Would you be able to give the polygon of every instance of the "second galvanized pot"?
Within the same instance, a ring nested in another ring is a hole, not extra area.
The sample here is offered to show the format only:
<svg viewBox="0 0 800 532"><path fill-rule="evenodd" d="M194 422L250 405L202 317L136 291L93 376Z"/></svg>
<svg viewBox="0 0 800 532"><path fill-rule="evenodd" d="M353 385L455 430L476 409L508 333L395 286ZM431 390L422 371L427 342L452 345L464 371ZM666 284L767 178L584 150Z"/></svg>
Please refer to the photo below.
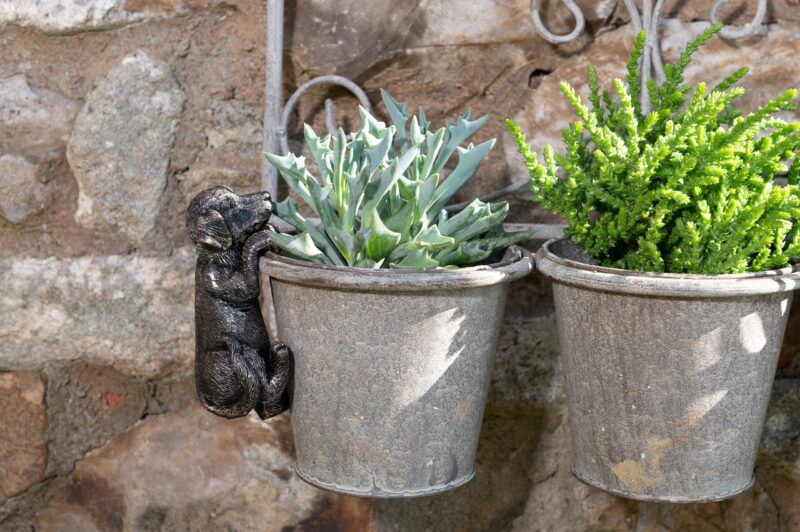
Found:
<svg viewBox="0 0 800 532"><path fill-rule="evenodd" d="M273 335L291 346L294 354L294 380L291 415L297 458L295 470L300 477L317 487L352 495L376 497L409 497L442 493L468 482L474 476L474 460L490 377L490 373L509 283L532 271L533 257L514 247L499 264L453 270L376 270L322 266L270 255L261 259L262 295L272 296L261 303Z"/></svg>
<svg viewBox="0 0 800 532"><path fill-rule="evenodd" d="M752 274L709 276L640 273L592 265L568 239L548 241L536 254L537 268L553 280L561 352L564 360L573 451L572 473L586 483L628 498L670 502L695 502L725 499L748 489L753 484L753 468L793 292L798 286L800 272L792 268Z"/></svg>

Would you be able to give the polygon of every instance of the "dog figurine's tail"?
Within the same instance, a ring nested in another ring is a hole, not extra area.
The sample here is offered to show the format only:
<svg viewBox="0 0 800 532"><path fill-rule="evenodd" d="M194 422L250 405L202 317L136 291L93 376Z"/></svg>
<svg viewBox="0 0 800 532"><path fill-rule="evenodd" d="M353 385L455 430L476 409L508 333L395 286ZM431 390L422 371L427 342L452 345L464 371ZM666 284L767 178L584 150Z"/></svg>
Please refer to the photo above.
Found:
<svg viewBox="0 0 800 532"><path fill-rule="evenodd" d="M280 342L276 342L272 345L271 352L271 365L270 378L266 381L266 385L262 393L262 399L255 407L257 414L263 419L269 418L279 414L288 408L288 396L286 389L289 382L292 354L288 346Z"/></svg>
<svg viewBox="0 0 800 532"><path fill-rule="evenodd" d="M261 419L265 419L279 414L288 408L288 397L285 391L288 383L291 360L291 353L288 347L279 341L274 344L271 351L271 368L267 369L267 362L252 348L239 342L233 337L224 338L222 348L208 352L196 360L196 381L198 398L203 406L213 413L226 418L233 418L245 416L254 408Z"/></svg>

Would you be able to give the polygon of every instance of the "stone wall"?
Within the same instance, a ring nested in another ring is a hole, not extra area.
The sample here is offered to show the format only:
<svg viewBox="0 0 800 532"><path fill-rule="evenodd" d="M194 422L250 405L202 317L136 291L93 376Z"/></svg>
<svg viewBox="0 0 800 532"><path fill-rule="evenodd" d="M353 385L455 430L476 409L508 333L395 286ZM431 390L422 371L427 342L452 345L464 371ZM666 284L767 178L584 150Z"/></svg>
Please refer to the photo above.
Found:
<svg viewBox="0 0 800 532"><path fill-rule="evenodd" d="M546 280L533 275L513 290L498 351L474 481L453 493L428 499L377 502L330 495L304 484L292 473L292 441L289 419L224 421L202 411L195 402L191 370L193 350L192 276L194 253L183 230L182 213L192 195L211 184L225 184L243 193L259 188L264 72L264 0L0 0L0 521L2 530L704 530L800 530L800 312L792 317L769 412L753 490L728 502L704 505L672 506L626 501L585 486L570 476L568 435L550 289ZM478 138L499 137L490 159L459 199L498 188L524 176L524 168L501 128L501 118L517 117L534 143L555 142L570 113L556 92L559 79L567 79L583 90L585 64L595 62L605 82L620 74L632 34L622 2L580 0L588 18L588 31L577 43L554 47L534 34L526 0L288 0L286 18L285 92L320 73L341 73L359 82L376 103L380 86L414 106L423 105L434 122L454 116L467 106L491 119ZM783 88L799 85L800 9L797 0L770 0L767 32L740 44L717 40L701 53L691 75L717 79L740 64L752 65L747 106ZM662 45L670 59L709 16L710 0L671 1ZM342 122L353 124L353 100L341 91L320 91L301 102L292 136L304 120L322 126L321 97L332 96ZM511 198L513 221L551 221L521 193ZM546 20L555 31L567 29L571 19L556 2L544 2ZM753 2L731 1L728 20L748 21Z"/></svg>

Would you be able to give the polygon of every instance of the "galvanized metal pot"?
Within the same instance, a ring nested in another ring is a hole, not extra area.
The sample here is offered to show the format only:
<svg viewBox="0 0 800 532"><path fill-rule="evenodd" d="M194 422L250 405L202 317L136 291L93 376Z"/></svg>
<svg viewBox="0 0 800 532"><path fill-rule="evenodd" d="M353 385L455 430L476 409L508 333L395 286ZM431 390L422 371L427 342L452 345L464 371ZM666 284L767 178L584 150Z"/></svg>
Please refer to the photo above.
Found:
<svg viewBox="0 0 800 532"><path fill-rule="evenodd" d="M537 268L554 281L555 306L565 374L573 452L572 471L577 478L591 485L628 498L670 502L701 502L728 498L748 489L753 483L753 468L778 357L794 289L798 287L800 272L792 268L752 274L711 276L643 273L593 266L568 239L550 240L536 253Z"/></svg>
<svg viewBox="0 0 800 532"><path fill-rule="evenodd" d="M266 297L261 306L279 339L291 347L294 354L294 382L291 415L297 458L295 469L300 477L317 487L352 495L376 497L412 497L446 492L468 482L474 476L474 459L490 378L490 372L509 283L532 271L533 257L514 247L499 264L453 270L377 270L322 266L268 254L260 262L262 294L273 297L274 315Z"/></svg>

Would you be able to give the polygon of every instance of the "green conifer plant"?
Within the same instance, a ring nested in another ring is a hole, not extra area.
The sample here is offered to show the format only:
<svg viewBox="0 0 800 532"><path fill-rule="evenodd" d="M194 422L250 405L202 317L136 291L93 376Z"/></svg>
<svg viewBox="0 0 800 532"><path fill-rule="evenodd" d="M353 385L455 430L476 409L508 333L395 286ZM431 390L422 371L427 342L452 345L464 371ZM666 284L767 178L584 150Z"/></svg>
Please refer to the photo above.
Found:
<svg viewBox="0 0 800 532"><path fill-rule="evenodd" d="M647 88L653 111L644 115L640 103L639 64L645 44L645 33L638 34L627 68L627 84L616 78L612 92L601 92L595 67L589 66L589 105L585 104L568 83L562 82L560 88L580 119L562 131L567 153L557 156L551 146L545 147L541 161L531 149L518 125L509 119L506 124L527 164L534 199L567 220L566 234L600 265L638 271L709 274L727 274L768 270L783 267L800 258L800 200L798 151L800 147L800 122L788 123L775 114L795 110L796 89L787 91L745 117L732 104L746 91L735 85L749 70L741 68L710 90L704 82L692 87L684 81L684 71L696 51L722 28L714 24L690 43L674 65L666 65L666 80L659 85L648 79ZM773 182L776 174L788 171L788 184L782 187Z"/></svg>
<svg viewBox="0 0 800 532"><path fill-rule="evenodd" d="M274 213L297 229L298 235L289 235L270 231L271 237L286 256L322 264L371 268L387 267L412 269L451 268L473 265L488 260L509 246L531 235L529 231L505 232L502 223L508 212L507 202L485 203L477 199L455 215L449 216L445 206L455 193L475 175L481 162L494 144L494 139L477 145L460 146L482 126L486 118L471 119L470 112L438 129L431 128L423 110L411 118L404 104L399 103L383 90L382 97L394 124L387 126L361 107L362 127L349 136L341 129L334 135L318 137L310 126L305 125L305 141L318 167L319 179L310 172L303 157L290 153L284 156L266 153L266 157L280 172L287 184L319 217L321 224L313 224L301 214L295 201L290 198L275 204ZM447 173L446 164L457 153L459 162Z"/></svg>

